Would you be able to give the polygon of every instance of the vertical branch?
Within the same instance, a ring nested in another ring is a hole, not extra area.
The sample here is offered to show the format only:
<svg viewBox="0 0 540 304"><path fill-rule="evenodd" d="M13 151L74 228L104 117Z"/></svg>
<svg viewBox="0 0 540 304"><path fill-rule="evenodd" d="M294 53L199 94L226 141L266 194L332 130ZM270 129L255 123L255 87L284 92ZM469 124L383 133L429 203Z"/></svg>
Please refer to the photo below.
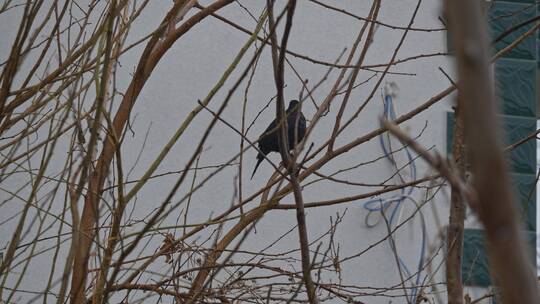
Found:
<svg viewBox="0 0 540 304"><path fill-rule="evenodd" d="M71 293L71 299L72 303L82 303L84 299L88 259L92 240L86 233L92 236L96 233L87 231L93 229L98 217L98 208L97 203L86 204L81 219L81 225L76 233L79 235L78 241L79 243L75 250L76 251ZM88 153L84 160L86 164L90 164L94 156L94 148L97 144L98 136L101 124L101 118L107 93L109 81L111 60L113 31L116 7L116 1L112 1L110 4L105 34L105 48L101 51L105 52L104 61L101 74L95 103L96 107L95 116L87 151ZM91 188L88 197L95 202L98 201L97 194L97 189ZM98 176L93 174L92 179ZM84 232L85 236L80 237Z"/></svg>
<svg viewBox="0 0 540 304"><path fill-rule="evenodd" d="M107 297L103 292L111 264L114 251L121 237L120 231L121 227L121 223L126 204L124 193L123 178L124 180L122 165L120 137L118 134L110 134L115 143L116 151L115 150L118 179L118 205L113 209L111 230L107 240L107 246L104 251L103 257L96 285L96 290L92 299L94 304L107 303ZM105 116L109 125L112 124L108 116Z"/></svg>
<svg viewBox="0 0 540 304"><path fill-rule="evenodd" d="M296 0L290 0L287 5L287 13L284 31L281 42L278 59L275 55L278 55L275 30L270 33L270 37L272 44L272 58L275 82L277 91L276 116L276 120L279 126L278 139L280 153L284 164L288 170L291 177L291 183L296 205L296 214L298 225L300 243L302 266L303 277L307 292L308 298L310 303L318 303L315 287L311 275L311 267L309 249L309 245L303 199L298 177L298 173L295 156L292 160L289 154L288 140L287 136L288 132L287 120L285 116L283 87L284 85L284 64L286 53L288 39L291 31L293 18L296 6ZM270 28L274 28L273 19L273 0L267 0L270 24ZM297 110L301 113L301 108Z"/></svg>
<svg viewBox="0 0 540 304"><path fill-rule="evenodd" d="M463 290L461 269L462 261L463 239L465 212L465 208L460 188L452 187L451 194L451 201L448 230L447 233L447 248L446 274L447 286L448 304L463 304ZM462 115L457 106L455 113L454 136L452 144L453 158L455 161L458 172L463 177L466 165Z"/></svg>
<svg viewBox="0 0 540 304"><path fill-rule="evenodd" d="M478 215L484 226L491 266L500 286L503 303L540 303L540 297L536 280L530 258L527 254L526 245L520 230L515 203L510 184L509 176L501 147L496 110L496 105L492 80L490 76L490 66L486 24L481 13L480 2L464 0L447 1L447 5L452 42L455 47L459 80L459 107L463 114L465 134L478 201Z"/></svg>
<svg viewBox="0 0 540 304"><path fill-rule="evenodd" d="M288 168L290 163L289 150L287 136L287 120L285 119L284 96L283 92L284 80L284 62L286 46L292 23L292 18L294 14L294 10L296 3L295 1L289 1L287 5L287 12L286 23L281 43L281 50L278 50L277 36L276 31L276 25L274 19L273 10L274 0L267 0L267 7L269 19L269 27L274 30L270 31L269 36L271 43L271 51L275 84L277 92L276 97L276 120L278 123L278 137L279 149L286 168Z"/></svg>

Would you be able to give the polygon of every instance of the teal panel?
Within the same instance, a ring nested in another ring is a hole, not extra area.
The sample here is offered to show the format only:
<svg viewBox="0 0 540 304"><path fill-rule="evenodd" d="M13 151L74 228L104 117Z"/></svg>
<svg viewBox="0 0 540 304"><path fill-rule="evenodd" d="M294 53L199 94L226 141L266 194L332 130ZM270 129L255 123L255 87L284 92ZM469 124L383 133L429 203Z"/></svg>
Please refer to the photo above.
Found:
<svg viewBox="0 0 540 304"><path fill-rule="evenodd" d="M532 139L520 145L511 151L510 150L509 161L513 172L525 174L535 174L536 170L536 140ZM501 115L504 122L504 128L507 140L505 141L505 145L510 145L518 142L532 133L536 131L536 119L523 117ZM448 155L451 155L454 118L454 114L449 112L447 115L447 151Z"/></svg>
<svg viewBox="0 0 540 304"><path fill-rule="evenodd" d="M539 60L538 59L537 64L538 68L540 68L540 41L538 38L537 41L537 57ZM540 37L540 31L538 31L539 35Z"/></svg>
<svg viewBox="0 0 540 304"><path fill-rule="evenodd" d="M525 61L506 59L501 59L496 64L495 72L497 83L497 93L502 104L501 110L504 114L521 116L536 117L536 61Z"/></svg>
<svg viewBox="0 0 540 304"><path fill-rule="evenodd" d="M536 140L532 139L518 146L510 152L510 160L513 171L517 173L532 174L536 174ZM506 132L506 137L507 139L506 144L510 145L518 142L532 133L536 131L536 118L527 118L512 116L503 116L504 124Z"/></svg>
<svg viewBox="0 0 540 304"><path fill-rule="evenodd" d="M462 278L464 285L471 286L480 286L485 287L490 286L491 282L488 263L488 258L486 253L484 233L481 229L465 229L464 234L464 242L462 268ZM528 243L530 251L529 254L532 262L536 265L536 233L533 231L525 231L525 236Z"/></svg>
<svg viewBox="0 0 540 304"><path fill-rule="evenodd" d="M520 3L535 3L535 0L505 0L503 1L498 1L501 2L505 2Z"/></svg>
<svg viewBox="0 0 540 304"><path fill-rule="evenodd" d="M464 285L473 286L490 286L490 277L488 265L488 261L484 244L484 236L482 231L477 229L465 229L464 234L464 241L462 267L462 280Z"/></svg>
<svg viewBox="0 0 540 304"><path fill-rule="evenodd" d="M536 7L537 6L517 3L501 2L495 2L489 11L489 22L493 40L506 30L511 28L516 25L521 23L526 20L533 18L536 14ZM537 42L533 34L525 39L517 46L512 50L505 54L505 57L512 58L535 60L537 51L535 44ZM508 35L495 45L495 50L498 51L509 45L533 26L533 22L531 24L521 28Z"/></svg>
<svg viewBox="0 0 540 304"><path fill-rule="evenodd" d="M515 191L516 198L520 203L520 217L522 222L527 230L536 231L536 176L533 174L512 174L512 179L513 187Z"/></svg>

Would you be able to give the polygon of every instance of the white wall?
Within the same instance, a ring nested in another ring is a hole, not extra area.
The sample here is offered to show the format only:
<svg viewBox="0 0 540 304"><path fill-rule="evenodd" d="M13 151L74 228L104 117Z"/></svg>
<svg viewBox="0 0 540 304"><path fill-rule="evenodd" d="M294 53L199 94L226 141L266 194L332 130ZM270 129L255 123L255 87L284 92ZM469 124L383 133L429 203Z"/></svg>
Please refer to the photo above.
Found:
<svg viewBox="0 0 540 304"><path fill-rule="evenodd" d="M209 18L197 26L173 46L158 65L142 92L132 113L132 127L135 137L128 133L122 149L126 172L134 165L144 141L146 131L151 126L145 148L129 177L136 180L145 171L180 123L215 83L248 37L215 19ZM307 1L299 1L289 44L290 49L320 60L333 61L344 47L349 48L361 25L358 21L324 9ZM307 210L307 223L310 239L314 239L328 229L330 216L347 211L335 237L340 245L339 258L358 253L385 236L388 231L383 223L368 229L363 223L368 212L363 208L364 200L349 204ZM450 83L437 68L441 67L452 74L449 58L435 56L398 65L389 71L415 75L388 75L386 81L396 83L400 90L394 101L398 116L418 106L447 87ZM369 287L365 291L397 285L400 281L394 257L387 242L383 242L359 257L341 264L343 284ZM197 223L229 207L233 193L233 183L237 168L228 168L212 179L205 190L194 194L190 208L189 223ZM450 108L451 98L446 99L403 125L414 137L427 125L418 142L444 154L446 147L446 113ZM257 225L257 233L250 236L242 247L246 250L260 250L296 225L295 211L271 211ZM198 165L205 166L221 163L238 153L240 140L234 132L222 124L212 132ZM160 173L182 169L193 152L195 144L212 117L204 112L195 121L158 169ZM251 122L257 113L275 93L268 48L263 56L248 96L247 119ZM445 31L410 32L397 58L446 51ZM128 210L134 209L133 219L141 219L159 205L177 177L170 176L150 183L142 190ZM398 250L409 269L416 269L421 242L420 219L418 215L410 224L404 225L397 234ZM442 244L437 238L438 228L446 222L449 193L444 187L434 200L421 209L426 220L429 244L436 247ZM358 121L338 141L338 146L378 127L378 117L383 112L380 91L361 114ZM379 27L365 64L388 62L402 32ZM171 5L171 1L150 1L147 9L134 25L132 42L154 29ZM363 193L371 188L355 186L346 187L326 183L306 188L304 194L306 202L316 201ZM382 155L378 141L372 140L326 166L320 172L327 173L343 168L352 162L368 161ZM382 1L380 19L393 25L406 26L417 1ZM379 182L393 175L393 168L383 160L338 177L352 181L368 183ZM420 28L440 28L440 1L422 1L414 26ZM49 268L50 255L43 255L32 264L32 276L24 279L23 288L37 291L44 287L44 274ZM117 81L121 91L126 88L142 49L138 46L119 59L122 65ZM299 73L313 84L326 72L326 67L288 56ZM273 170L264 162L254 179L244 181L244 196L259 190ZM223 116L236 127L240 126L243 87L234 96ZM337 106L333 106L332 114L323 119L307 143L321 144L321 137L330 133ZM254 28L255 22L237 5L232 5L221 12L249 28ZM369 1L324 1L338 5L360 16L367 16ZM377 82L373 79L353 92L349 108L357 108ZM286 99L297 97L301 86L291 70L286 69ZM274 116L271 108L264 112L248 135L254 141ZM293 231L276 245L274 251L298 247L297 232ZM0 38L0 60L5 60L13 36L4 31ZM379 297L356 297L367 303L404 303L403 299ZM321 102L337 75L334 71L327 83L315 93L316 102ZM19 209L20 202L10 202L2 207L2 221ZM440 268L441 248L431 269L438 269L434 281L440 283L444 276L444 266ZM245 176L251 174L256 153L251 149L246 155ZM210 105L215 110L232 84L230 80ZM241 1L257 15L265 1ZM10 16L0 16L0 28L16 25L17 19ZM5 246L12 230L2 226L0 233L0 246ZM422 161L417 161L419 179L431 173ZM401 219L405 219L415 208L408 201L404 205ZM311 103L305 102L303 111L308 119L315 111ZM175 209L164 222L173 225L180 211ZM150 242L147 252L151 252L163 239L158 236ZM360 71L358 82L372 77L372 72ZM416 189L413 196L420 201L425 194L424 189ZM188 189L187 183L174 198L179 199ZM19 180L10 181L13 185L25 182L27 177L21 176ZM203 178L209 171L199 171L197 179ZM169 230L178 237L182 229ZM271 159L278 163L279 155L272 155ZM163 272L166 265L152 269ZM60 155L54 160L61 163L64 157ZM336 280L335 275L327 274L329 279ZM437 286L440 293L445 291L443 286ZM404 161L403 154L398 155L398 160ZM135 225L130 231L136 231L140 226ZM398 289L387 294L400 294ZM240 73L235 72L232 79L236 79ZM284 202L294 202L289 196ZM295 263L296 270L301 264Z"/></svg>

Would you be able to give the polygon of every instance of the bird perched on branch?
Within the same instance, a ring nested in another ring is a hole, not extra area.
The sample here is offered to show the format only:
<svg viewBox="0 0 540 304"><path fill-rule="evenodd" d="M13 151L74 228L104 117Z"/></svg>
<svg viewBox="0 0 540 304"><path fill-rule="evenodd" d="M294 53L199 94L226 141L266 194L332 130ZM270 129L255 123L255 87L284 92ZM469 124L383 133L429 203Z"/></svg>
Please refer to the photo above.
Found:
<svg viewBox="0 0 540 304"><path fill-rule="evenodd" d="M304 116L300 110L300 105L298 100L291 100L286 111L287 121L287 126L288 148L291 150L295 148L298 143L304 138L306 130L306 121ZM279 130L276 120L273 120L264 132L259 138L257 142L260 151L257 156L257 162L251 177L252 178L265 156L271 152L279 152L279 142L278 144Z"/></svg>

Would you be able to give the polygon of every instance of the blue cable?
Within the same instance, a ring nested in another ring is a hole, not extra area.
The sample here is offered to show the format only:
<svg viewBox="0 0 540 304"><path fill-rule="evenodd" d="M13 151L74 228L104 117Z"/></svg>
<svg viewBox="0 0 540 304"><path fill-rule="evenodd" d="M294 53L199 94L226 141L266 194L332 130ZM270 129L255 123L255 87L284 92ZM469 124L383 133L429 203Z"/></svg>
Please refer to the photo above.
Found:
<svg viewBox="0 0 540 304"><path fill-rule="evenodd" d="M379 220L373 225L369 223L369 215L373 212L384 212L393 206L389 220L390 228L393 225L395 217L400 209L403 202L408 199L417 204L411 196L414 191L414 187L401 188L400 194L386 199L380 198L371 199L364 203L364 208L369 211L365 221L368 227L373 227L378 224ZM427 235L425 221L421 213L422 233L422 238L417 272L415 284L412 288L412 292L409 300L414 303L416 302L418 287L420 283L421 273L423 267ZM388 120L392 121L396 119L396 115L394 110L392 96L387 93L384 97L383 117ZM417 168L413 157L408 147L403 146L409 164L409 168L411 176L411 180L416 180L417 176ZM385 157L389 161L395 166L395 163L391 156L383 137L382 133L379 137L379 141ZM411 273L403 260L398 256L399 264L403 269L407 277L411 277Z"/></svg>

